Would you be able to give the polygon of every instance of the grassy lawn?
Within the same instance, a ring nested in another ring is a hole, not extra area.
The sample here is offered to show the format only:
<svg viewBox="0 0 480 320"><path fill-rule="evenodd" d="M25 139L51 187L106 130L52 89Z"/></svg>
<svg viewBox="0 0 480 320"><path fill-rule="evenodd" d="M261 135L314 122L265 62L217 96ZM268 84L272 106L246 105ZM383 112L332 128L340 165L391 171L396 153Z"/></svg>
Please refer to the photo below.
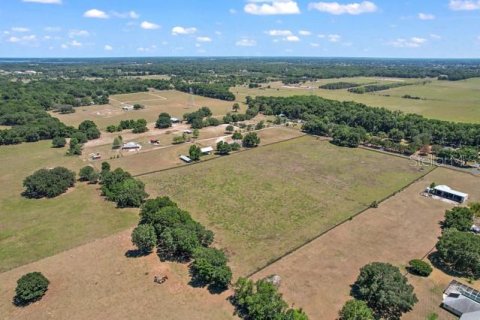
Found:
<svg viewBox="0 0 480 320"><path fill-rule="evenodd" d="M316 82L310 82L296 88L288 86L284 86L278 82L270 83L271 88L251 89L244 87L236 87L231 89L239 101L244 101L246 96L255 96L259 95L270 96L313 95L317 95L329 99L344 101L354 101L377 107L383 107L393 110L399 110L409 113L416 113L431 118L443 120L473 123L480 123L480 92L478 88L480 84L480 79L476 78L460 81L441 81L433 80L425 85L421 84L410 85L373 93L361 94L350 93L346 90L326 90L317 88L322 84L341 81L362 83L380 83L391 82L396 79L358 77L354 78L321 80ZM421 100L406 99L401 97L408 94L422 98ZM417 83L421 80L406 80L398 79L398 81L413 82Z"/></svg>
<svg viewBox="0 0 480 320"><path fill-rule="evenodd" d="M76 113L63 115L56 113L52 113L53 116L58 118L63 122L69 125L77 126L84 120L93 120L101 129L105 129L109 125L117 125L121 120L138 119L142 118L151 123L156 121L160 113L166 112L175 117L182 118L183 114L195 111L203 106L209 107L212 111L213 115L224 115L232 109L233 102L231 102L197 96L194 97L194 106L192 106L191 98L189 94L173 90L163 91L156 91L138 93L122 94L110 96L110 104L106 105L98 105L76 108ZM137 103L145 105L145 109L133 111L122 111L122 103L133 104Z"/></svg>
<svg viewBox="0 0 480 320"><path fill-rule="evenodd" d="M118 210L113 203L104 201L100 196L96 186L89 186L79 183L65 194L53 199L32 200L23 198L20 194L23 190L22 183L24 178L40 168L48 168L61 165L75 171L85 165L78 157L71 158L65 156L66 149L52 149L50 140L36 143L24 144L13 146L1 146L0 151L0 181L3 187L0 197L0 271L4 271L26 263L46 257L87 242L125 229L134 224L137 220L136 210Z"/></svg>
<svg viewBox="0 0 480 320"><path fill-rule="evenodd" d="M406 160L360 149L349 149L339 148L311 137L304 137L204 163L142 177L151 195L169 195L198 219L216 232L218 245L227 250L237 276L253 271L317 235L369 205L375 200L379 200L404 186L424 172L413 166Z"/></svg>

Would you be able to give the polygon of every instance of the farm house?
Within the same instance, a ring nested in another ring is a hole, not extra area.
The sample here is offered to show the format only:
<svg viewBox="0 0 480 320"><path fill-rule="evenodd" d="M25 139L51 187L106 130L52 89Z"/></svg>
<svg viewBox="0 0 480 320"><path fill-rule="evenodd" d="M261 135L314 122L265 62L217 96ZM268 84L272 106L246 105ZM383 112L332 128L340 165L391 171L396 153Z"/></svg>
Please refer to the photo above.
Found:
<svg viewBox="0 0 480 320"><path fill-rule="evenodd" d="M442 307L456 315L460 317L460 320L475 320L480 319L480 292L459 282L452 280L452 281L444 292L443 298Z"/></svg>
<svg viewBox="0 0 480 320"><path fill-rule="evenodd" d="M454 201L459 203L463 203L467 201L468 199L468 194L458 191L454 190L449 187L445 185L439 185L432 188L427 189L428 193L442 198Z"/></svg>

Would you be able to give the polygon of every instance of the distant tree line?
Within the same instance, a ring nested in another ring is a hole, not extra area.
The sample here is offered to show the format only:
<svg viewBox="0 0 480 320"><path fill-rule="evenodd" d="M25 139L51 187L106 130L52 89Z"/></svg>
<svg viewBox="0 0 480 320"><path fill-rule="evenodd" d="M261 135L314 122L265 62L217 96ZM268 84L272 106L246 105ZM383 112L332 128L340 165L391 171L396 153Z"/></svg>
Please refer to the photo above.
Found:
<svg viewBox="0 0 480 320"><path fill-rule="evenodd" d="M453 147L470 146L476 148L480 145L480 124L459 123L430 119L414 114L406 114L399 111L391 111L384 108L370 107L360 103L329 100L314 96L293 96L291 97L258 97L248 99L249 110L256 112L261 112L268 115L278 115L282 114L291 119L301 119L305 122L303 127L306 132L313 134L329 136L337 135L337 141L353 146L365 139L366 134L375 136L392 132L410 142L426 140L434 144Z"/></svg>
<svg viewBox="0 0 480 320"><path fill-rule="evenodd" d="M320 86L319 88L321 89L332 90L336 90L352 88L360 86L362 84L357 83L347 82L331 82L333 83L328 83Z"/></svg>

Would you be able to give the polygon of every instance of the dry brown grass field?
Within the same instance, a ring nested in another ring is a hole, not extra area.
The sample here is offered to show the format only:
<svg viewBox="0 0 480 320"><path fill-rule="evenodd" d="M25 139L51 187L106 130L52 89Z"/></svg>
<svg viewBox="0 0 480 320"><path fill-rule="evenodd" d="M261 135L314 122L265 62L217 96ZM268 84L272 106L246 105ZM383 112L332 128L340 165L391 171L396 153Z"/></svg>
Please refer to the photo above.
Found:
<svg viewBox="0 0 480 320"><path fill-rule="evenodd" d="M380 204L377 209L370 209L361 215L333 230L256 274L253 278L259 278L272 274L279 274L283 279L281 289L287 301L304 308L312 319L335 319L343 304L349 299L350 285L353 284L362 266L375 261L388 262L403 268L411 259L424 257L434 247L441 232L440 223L443 219L445 210L452 208L451 204L421 196L421 191L432 182L447 184L452 187L469 193L472 201L480 201L479 178L447 169L438 168L402 192ZM412 276L408 276L420 301L411 312L405 315L402 319L415 320L423 320L432 312L437 313L441 319L456 319L439 307L443 291L452 278L437 269L429 278L425 279ZM480 288L480 280L474 285Z"/></svg>
<svg viewBox="0 0 480 320"><path fill-rule="evenodd" d="M104 105L97 105L81 107L76 108L76 112L72 114L64 114L52 113L52 115L68 125L78 126L84 120L93 120L101 129L105 129L109 125L117 125L121 120L138 119L142 118L151 123L156 121L160 113L165 112L174 117L182 118L183 114L195 111L203 106L209 107L214 115L224 115L231 111L233 102L225 101L197 96L194 97L195 106L191 104L191 97L189 94L173 90L163 91L153 90L148 92L113 95L110 98L110 104ZM128 111L122 111L122 103L134 105L133 104L137 103L145 105L145 109Z"/></svg>
<svg viewBox="0 0 480 320"><path fill-rule="evenodd" d="M379 200L406 185L416 178L427 172L411 165L410 161L403 159L365 150L340 148L310 136L296 139L207 162L141 177L151 195L168 195L189 211L204 224L215 231L219 245L227 250L236 275L244 275L253 271L324 231L370 205L372 201Z"/></svg>
<svg viewBox="0 0 480 320"><path fill-rule="evenodd" d="M189 278L187 265L161 262L155 254L137 258L126 258L125 253L129 250L134 249L130 241L130 229L121 233L87 244L45 259L0 274L0 318L7 320L19 320L68 319L72 320L97 319L157 319L182 320L189 319L202 320L206 319L213 320L234 319L233 308L226 299L231 292L215 295L202 288L194 288L188 285ZM11 302L15 292L16 281L21 275L33 271L41 271L51 282L49 289L42 300L32 305L22 308L15 307ZM162 285L154 283L153 279L155 275L168 276L168 280Z"/></svg>

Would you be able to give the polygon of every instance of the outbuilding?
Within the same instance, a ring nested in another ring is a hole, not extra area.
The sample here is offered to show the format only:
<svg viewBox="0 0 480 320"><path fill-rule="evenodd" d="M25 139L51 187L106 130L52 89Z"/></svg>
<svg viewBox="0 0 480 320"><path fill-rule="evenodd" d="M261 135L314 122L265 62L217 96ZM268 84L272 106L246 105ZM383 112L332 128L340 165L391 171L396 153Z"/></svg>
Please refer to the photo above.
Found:
<svg viewBox="0 0 480 320"><path fill-rule="evenodd" d="M187 163L191 163L192 162L191 158L188 158L190 157L184 155L180 155L180 159L185 162Z"/></svg>
<svg viewBox="0 0 480 320"><path fill-rule="evenodd" d="M122 149L127 150L134 150L141 149L141 145L135 142L130 142L123 144Z"/></svg>
<svg viewBox="0 0 480 320"><path fill-rule="evenodd" d="M208 147L204 147L200 149L202 154L210 154L214 151L213 147L209 146Z"/></svg>
<svg viewBox="0 0 480 320"><path fill-rule="evenodd" d="M181 122L180 119L179 119L175 117L171 117L170 119L172 123L180 123Z"/></svg>
<svg viewBox="0 0 480 320"><path fill-rule="evenodd" d="M451 282L444 292L443 297L442 306L443 308L460 317L460 320L469 320L480 319L480 292L457 281L453 280Z"/></svg>
<svg viewBox="0 0 480 320"><path fill-rule="evenodd" d="M465 203L468 199L468 194L458 191L454 190L449 187L445 185L437 185L439 186L435 186L432 188L428 188L428 192L433 195L460 203Z"/></svg>
<svg viewBox="0 0 480 320"><path fill-rule="evenodd" d="M134 110L134 106L132 105L130 105L126 104L128 105L123 105L122 108L124 111L130 111Z"/></svg>

